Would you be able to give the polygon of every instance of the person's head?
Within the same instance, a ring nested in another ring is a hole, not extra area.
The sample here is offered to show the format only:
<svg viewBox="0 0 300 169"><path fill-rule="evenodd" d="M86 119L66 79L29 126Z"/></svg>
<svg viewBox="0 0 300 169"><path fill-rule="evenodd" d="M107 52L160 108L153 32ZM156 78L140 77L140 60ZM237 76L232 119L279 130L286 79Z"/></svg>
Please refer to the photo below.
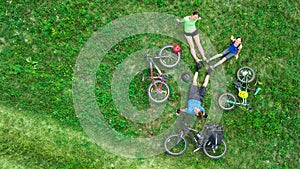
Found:
<svg viewBox="0 0 300 169"><path fill-rule="evenodd" d="M191 17L192 20L194 20L198 19L199 16L197 15L200 14L196 11L194 12L193 13Z"/></svg>
<svg viewBox="0 0 300 169"><path fill-rule="evenodd" d="M196 115L199 119L200 118L203 116L203 112L199 109L198 108L194 108L195 117Z"/></svg>
<svg viewBox="0 0 300 169"><path fill-rule="evenodd" d="M196 117L201 119L202 117L207 118L208 118L208 114L204 113L206 112L201 112L203 111L197 108L194 108L194 112Z"/></svg>
<svg viewBox="0 0 300 169"><path fill-rule="evenodd" d="M242 42L242 38L241 37L237 37L235 41L237 42L235 43L241 44Z"/></svg>

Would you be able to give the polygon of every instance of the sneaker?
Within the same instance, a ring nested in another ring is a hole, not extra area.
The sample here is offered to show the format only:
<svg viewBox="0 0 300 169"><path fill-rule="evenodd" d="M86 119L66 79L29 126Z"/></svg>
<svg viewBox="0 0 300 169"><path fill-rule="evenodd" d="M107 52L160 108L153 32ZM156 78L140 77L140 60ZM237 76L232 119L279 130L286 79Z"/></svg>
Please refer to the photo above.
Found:
<svg viewBox="0 0 300 169"><path fill-rule="evenodd" d="M180 109L177 109L176 111L176 115L179 116L180 114Z"/></svg>
<svg viewBox="0 0 300 169"><path fill-rule="evenodd" d="M202 61L198 61L197 63L196 61L196 70L197 72L200 68L201 70L201 63L200 62Z"/></svg>
<svg viewBox="0 0 300 169"><path fill-rule="evenodd" d="M201 146L199 146L193 151L194 153L200 150L201 148Z"/></svg>

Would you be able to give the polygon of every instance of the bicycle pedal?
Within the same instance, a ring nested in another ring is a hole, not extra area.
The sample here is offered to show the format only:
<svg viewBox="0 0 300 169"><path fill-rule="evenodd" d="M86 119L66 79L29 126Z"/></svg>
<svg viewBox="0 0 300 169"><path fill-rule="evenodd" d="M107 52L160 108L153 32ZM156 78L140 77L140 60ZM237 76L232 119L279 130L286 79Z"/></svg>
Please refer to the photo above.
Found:
<svg viewBox="0 0 300 169"><path fill-rule="evenodd" d="M145 77L143 73L141 80L143 83L145 81Z"/></svg>
<svg viewBox="0 0 300 169"><path fill-rule="evenodd" d="M199 145L193 152L195 153L196 152L200 150L201 148Z"/></svg>

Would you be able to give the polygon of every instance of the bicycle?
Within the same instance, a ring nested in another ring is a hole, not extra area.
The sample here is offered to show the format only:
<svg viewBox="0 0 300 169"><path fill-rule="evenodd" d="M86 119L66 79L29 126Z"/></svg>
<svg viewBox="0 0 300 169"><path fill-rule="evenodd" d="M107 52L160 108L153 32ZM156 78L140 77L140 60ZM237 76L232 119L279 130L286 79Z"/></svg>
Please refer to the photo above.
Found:
<svg viewBox="0 0 300 169"><path fill-rule="evenodd" d="M155 63L153 59L158 59L161 65L162 65L167 68L172 68L176 66L180 61L181 59L181 55L180 51L176 53L173 50L174 45L169 44L164 46L159 50L158 55L153 57L147 54L145 58L149 61L150 67L150 72L151 76L146 78L143 74L142 77L142 81L146 80L144 79L149 77L152 81L147 90L149 98L154 102L157 103L161 103L165 102L168 98L170 94L170 90L169 87L166 82L168 79L168 75L162 73L162 72L159 68ZM154 75L153 66L157 70L158 74L159 75Z"/></svg>
<svg viewBox="0 0 300 169"><path fill-rule="evenodd" d="M247 110L251 110L252 109L248 103L249 91L255 91L253 96L255 96L260 92L261 88L256 88L256 86L258 82L258 78L256 78L256 81L252 88L249 87L249 83L253 81L255 78L255 74L254 70L250 67L246 66L244 66L237 70L237 77L238 81L234 83L235 87L238 91L238 97L242 98L242 102L240 102L232 93L226 92L220 95L218 99L218 103L221 109L226 110L231 110L235 108L235 106L239 106L239 105L243 106L247 108Z"/></svg>
<svg viewBox="0 0 300 169"><path fill-rule="evenodd" d="M205 123L203 132L200 132L197 130L189 127L188 124L185 119L185 115L183 115L183 119L181 123L181 128L179 132L180 133L169 135L164 141L163 145L166 152L171 155L176 156L182 155L187 149L188 145L188 141L186 137L186 133L194 143L196 147L201 148L206 156L213 159L217 159L222 157L226 154L228 147L228 146L225 140L221 137L222 138L219 142L219 144L217 143L217 139L219 139L217 133L215 136L214 134L218 132L223 132L221 125L212 124L206 124ZM216 140L212 142L211 138L212 134ZM193 136L196 134L198 140ZM195 134L190 133L192 132L195 133Z"/></svg>

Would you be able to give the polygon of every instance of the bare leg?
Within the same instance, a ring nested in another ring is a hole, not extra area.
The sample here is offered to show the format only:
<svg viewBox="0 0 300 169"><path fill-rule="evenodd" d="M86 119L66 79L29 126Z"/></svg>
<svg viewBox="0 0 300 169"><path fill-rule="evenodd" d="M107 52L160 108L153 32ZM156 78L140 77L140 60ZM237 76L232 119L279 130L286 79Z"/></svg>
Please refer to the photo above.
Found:
<svg viewBox="0 0 300 169"><path fill-rule="evenodd" d="M193 78L193 83L191 84L197 86L198 72L196 71Z"/></svg>
<svg viewBox="0 0 300 169"><path fill-rule="evenodd" d="M195 61L198 62L199 60L196 55L196 53L194 49L194 45L193 38L190 36L188 36L184 35L190 47L190 51Z"/></svg>
<svg viewBox="0 0 300 169"><path fill-rule="evenodd" d="M197 62L201 59L198 59L198 58L194 49L195 48L190 48L190 51L196 63Z"/></svg>
<svg viewBox="0 0 300 169"><path fill-rule="evenodd" d="M199 52L202 56L203 60L206 61L207 60L205 56L204 50L200 42L199 35L199 34L193 37L197 46Z"/></svg>
<svg viewBox="0 0 300 169"><path fill-rule="evenodd" d="M208 59L209 62L213 60L222 56L222 54L216 54L216 55Z"/></svg>
<svg viewBox="0 0 300 169"><path fill-rule="evenodd" d="M220 61L213 65L213 69L214 68L220 65L226 61L227 60L225 56L224 59L223 57Z"/></svg>
<svg viewBox="0 0 300 169"><path fill-rule="evenodd" d="M202 86L205 87L207 87L209 80L210 75L207 74L205 77L205 79Z"/></svg>

